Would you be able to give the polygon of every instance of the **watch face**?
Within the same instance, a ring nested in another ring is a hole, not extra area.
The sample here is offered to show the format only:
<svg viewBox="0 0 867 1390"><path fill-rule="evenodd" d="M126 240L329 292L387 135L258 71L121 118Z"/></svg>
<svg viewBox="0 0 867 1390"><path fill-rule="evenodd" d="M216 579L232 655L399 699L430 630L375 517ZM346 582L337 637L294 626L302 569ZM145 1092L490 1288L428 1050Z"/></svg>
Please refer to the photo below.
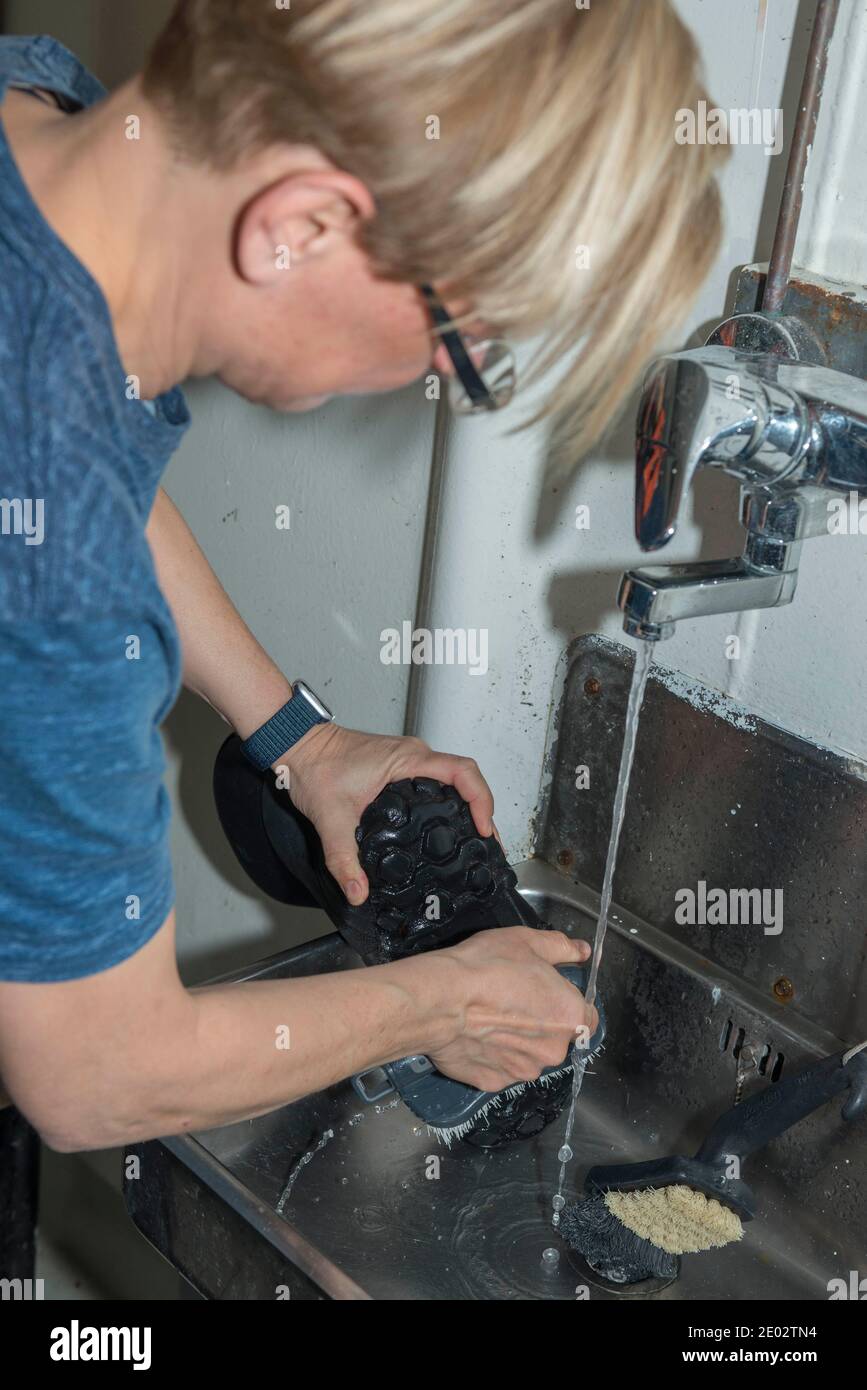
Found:
<svg viewBox="0 0 867 1390"><path fill-rule="evenodd" d="M334 717L332 713L307 685L301 680L295 682L293 688L294 692L300 694L313 708L320 717L326 721L331 721Z"/></svg>

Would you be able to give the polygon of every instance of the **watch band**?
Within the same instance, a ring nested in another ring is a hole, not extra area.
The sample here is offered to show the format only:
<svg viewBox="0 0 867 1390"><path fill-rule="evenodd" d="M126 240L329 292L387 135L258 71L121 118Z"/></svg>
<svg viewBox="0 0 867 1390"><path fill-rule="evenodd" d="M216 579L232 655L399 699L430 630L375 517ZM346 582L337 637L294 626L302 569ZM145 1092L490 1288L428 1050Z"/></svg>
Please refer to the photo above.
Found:
<svg viewBox="0 0 867 1390"><path fill-rule="evenodd" d="M265 771L317 724L331 721L333 716L311 691L312 701L307 694L307 687L297 681L293 688L293 696L268 721L241 743L241 751L258 770Z"/></svg>

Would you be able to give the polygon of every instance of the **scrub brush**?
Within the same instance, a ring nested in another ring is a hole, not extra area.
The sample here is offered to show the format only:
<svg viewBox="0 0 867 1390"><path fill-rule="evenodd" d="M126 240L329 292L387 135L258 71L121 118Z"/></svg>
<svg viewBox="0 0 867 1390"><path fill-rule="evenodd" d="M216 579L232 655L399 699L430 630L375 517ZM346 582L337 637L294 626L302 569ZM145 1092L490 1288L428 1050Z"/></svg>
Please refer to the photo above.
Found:
<svg viewBox="0 0 867 1390"><path fill-rule="evenodd" d="M363 812L356 834L360 861L371 885L368 899L359 907L351 906L327 868L316 829L276 787L272 778L256 771L240 752L240 741L233 734L218 753L214 775L215 799L222 826L241 864L260 887L280 901L322 906L348 944L369 964L379 964L456 943L480 930L519 925L548 930L517 888L517 880L495 836L481 837L475 827L470 808L455 788L431 779L405 779L388 785ZM463 1137L479 1147L497 1147L511 1139L532 1137L558 1116L571 1090L574 1045L562 1064L547 1069L536 1082L519 1084L498 1093L484 1093L438 1073L426 1056L405 1057L353 1079L357 1092L366 1101L379 1100L393 1089L437 1137L448 1143ZM604 1036L603 1012L596 1001L600 1024L580 1057L587 1063L600 1051ZM560 972L579 989L587 982L584 968L564 965Z"/></svg>
<svg viewBox="0 0 867 1390"><path fill-rule="evenodd" d="M850 1123L867 1112L867 1042L810 1064L724 1113L716 1122L693 1158L673 1156L636 1164L593 1167L586 1176L584 1198L563 1210L559 1229L570 1246L581 1254L592 1268L614 1283L631 1283L651 1277L671 1278L677 1274L677 1256L724 1246L743 1237L743 1223L756 1216L756 1198L741 1176L743 1161L838 1094L850 1091L841 1116Z"/></svg>

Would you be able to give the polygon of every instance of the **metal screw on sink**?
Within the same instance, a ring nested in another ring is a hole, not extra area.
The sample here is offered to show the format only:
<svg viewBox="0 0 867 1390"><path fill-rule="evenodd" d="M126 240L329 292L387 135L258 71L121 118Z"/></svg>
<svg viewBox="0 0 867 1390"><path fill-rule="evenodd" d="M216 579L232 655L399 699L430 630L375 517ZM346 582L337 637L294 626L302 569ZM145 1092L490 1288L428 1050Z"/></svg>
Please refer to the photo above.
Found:
<svg viewBox="0 0 867 1390"><path fill-rule="evenodd" d="M793 983L786 977L781 977L773 984L773 992L776 998L781 1001L789 1001L794 995L795 991Z"/></svg>
<svg viewBox="0 0 867 1390"><path fill-rule="evenodd" d="M584 683L584 691L587 696L592 697L598 696L601 690L601 683L598 678L594 676L589 676Z"/></svg>

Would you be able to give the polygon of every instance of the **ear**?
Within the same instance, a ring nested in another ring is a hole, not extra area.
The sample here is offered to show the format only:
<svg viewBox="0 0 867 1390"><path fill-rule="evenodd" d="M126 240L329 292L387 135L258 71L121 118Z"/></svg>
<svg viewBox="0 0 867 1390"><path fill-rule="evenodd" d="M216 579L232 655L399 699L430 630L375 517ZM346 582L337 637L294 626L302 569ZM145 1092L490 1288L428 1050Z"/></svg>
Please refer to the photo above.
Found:
<svg viewBox="0 0 867 1390"><path fill-rule="evenodd" d="M352 176L335 169L311 169L287 174L254 196L243 209L236 225L234 253L238 273L251 285L268 286L282 279L288 270L335 251L347 240L353 238L360 224L374 214L373 199L363 184Z"/></svg>

